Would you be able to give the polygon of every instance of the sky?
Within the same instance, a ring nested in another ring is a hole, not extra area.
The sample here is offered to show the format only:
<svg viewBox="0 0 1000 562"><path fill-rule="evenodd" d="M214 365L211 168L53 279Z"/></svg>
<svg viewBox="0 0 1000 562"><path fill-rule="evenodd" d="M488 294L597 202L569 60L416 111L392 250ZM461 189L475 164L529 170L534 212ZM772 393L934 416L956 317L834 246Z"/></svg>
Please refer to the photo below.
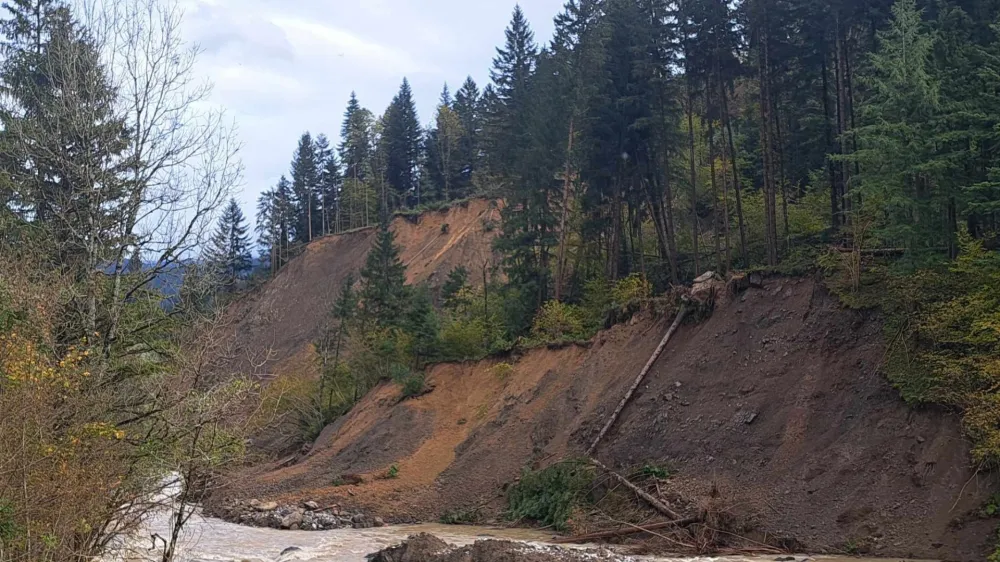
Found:
<svg viewBox="0 0 1000 562"><path fill-rule="evenodd" d="M303 132L324 133L337 145L343 114L351 92L355 90L362 105L379 115L395 95L404 76L411 82L421 122L430 123L444 83L454 92L470 74L481 88L485 86L496 46L500 46L516 0L183 0L185 39L202 46L197 72L214 83L211 103L223 107L235 122L243 145L244 183L237 197L248 217L253 217L258 194L276 183L287 171L298 139ZM553 18L562 8L563 0L520 0L540 45L551 39Z"/></svg>

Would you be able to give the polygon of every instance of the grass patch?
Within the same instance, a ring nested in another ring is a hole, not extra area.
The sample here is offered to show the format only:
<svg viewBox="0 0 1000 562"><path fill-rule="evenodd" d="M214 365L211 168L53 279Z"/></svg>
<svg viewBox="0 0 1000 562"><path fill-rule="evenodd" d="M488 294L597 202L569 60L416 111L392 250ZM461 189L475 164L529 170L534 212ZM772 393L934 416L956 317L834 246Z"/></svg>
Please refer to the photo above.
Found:
<svg viewBox="0 0 1000 562"><path fill-rule="evenodd" d="M469 525L477 523L480 519L481 515L479 508L470 508L466 509L451 510L444 513L439 519L440 523L448 525Z"/></svg>

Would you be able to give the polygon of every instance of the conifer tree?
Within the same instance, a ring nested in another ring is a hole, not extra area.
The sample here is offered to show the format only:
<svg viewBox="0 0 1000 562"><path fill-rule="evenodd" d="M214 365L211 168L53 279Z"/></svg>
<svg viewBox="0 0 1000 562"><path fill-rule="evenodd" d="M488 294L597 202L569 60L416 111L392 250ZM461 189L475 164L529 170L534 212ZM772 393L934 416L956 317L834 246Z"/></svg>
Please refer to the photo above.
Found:
<svg viewBox="0 0 1000 562"><path fill-rule="evenodd" d="M490 75L493 88L489 102L493 104L489 134L489 148L493 162L493 172L508 175L512 174L517 149L524 135L524 128L527 124L526 109L528 97L528 86L535 68L538 51L534 35L519 4L514 10L511 21L505 32L505 46L497 49Z"/></svg>
<svg viewBox="0 0 1000 562"><path fill-rule="evenodd" d="M479 151L482 128L482 112L479 88L471 77L467 77L461 88L456 92L454 102L452 107L461 125L462 129L458 152L457 166L460 171L460 177L457 189L464 196L468 194L472 187L474 173L479 169L481 157Z"/></svg>
<svg viewBox="0 0 1000 562"><path fill-rule="evenodd" d="M314 143L310 134L306 132L301 136L291 164L291 182L296 204L295 239L297 243L307 243L320 234L322 222L321 218L319 190L320 168Z"/></svg>
<svg viewBox="0 0 1000 562"><path fill-rule="evenodd" d="M369 160L373 149L372 130L374 119L371 112L361 106L354 92L352 92L345 114L341 130L342 143L339 148L339 153L345 179L360 181L366 179L366 174L370 166Z"/></svg>
<svg viewBox="0 0 1000 562"><path fill-rule="evenodd" d="M847 158L860 164L862 203L854 220L861 224L870 220L878 220L878 231L886 240L903 244L914 256L937 246L951 235L944 223L951 194L943 190L948 184L939 180L931 163L936 160L933 122L939 113L939 85L929 71L933 40L924 23L914 0L897 0L889 28L878 33L878 49L871 55L871 70L865 80L871 95L862 108L862 124L857 131L860 149Z"/></svg>
<svg viewBox="0 0 1000 562"><path fill-rule="evenodd" d="M434 126L426 133L424 153L426 158L427 181L433 187L433 194L427 192L424 197L447 201L461 197L463 193L460 187L462 182L461 155L461 143L463 135L463 126L457 114L454 110L448 89L445 85L438 108Z"/></svg>
<svg viewBox="0 0 1000 562"><path fill-rule="evenodd" d="M223 290L232 291L246 278L252 267L252 255L250 249L250 241L247 224L241 208L235 199L231 199L220 217L215 232L206 251L205 258L210 270Z"/></svg>
<svg viewBox="0 0 1000 562"><path fill-rule="evenodd" d="M315 144L315 151L319 171L317 195L322 219L320 233L324 235L334 232L338 214L338 200L341 181L339 165L335 154L331 147L327 138L323 133L317 137Z"/></svg>
<svg viewBox="0 0 1000 562"><path fill-rule="evenodd" d="M382 140L386 150L386 179L392 190L394 198L393 207L404 205L419 204L420 197L418 172L422 132L409 82L404 78L399 91L388 108L384 117L385 123Z"/></svg>
<svg viewBox="0 0 1000 562"><path fill-rule="evenodd" d="M283 175L273 189L263 192L258 199L256 231L258 235L258 244L262 261L266 262L272 275L276 274L290 259L294 218L295 214L291 191L291 185Z"/></svg>
<svg viewBox="0 0 1000 562"><path fill-rule="evenodd" d="M401 327L407 308L407 296L405 267L400 258L400 249L395 240L395 234L389 229L387 220L383 220L379 228L374 245L367 256L365 265L360 273L361 295L365 316L370 323L379 328Z"/></svg>

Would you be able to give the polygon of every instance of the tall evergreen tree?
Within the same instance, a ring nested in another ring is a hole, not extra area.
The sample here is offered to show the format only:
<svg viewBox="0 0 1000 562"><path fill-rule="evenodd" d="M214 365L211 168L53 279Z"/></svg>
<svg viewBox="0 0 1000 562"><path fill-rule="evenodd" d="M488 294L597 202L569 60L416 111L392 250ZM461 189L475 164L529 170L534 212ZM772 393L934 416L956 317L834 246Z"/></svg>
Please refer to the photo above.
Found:
<svg viewBox="0 0 1000 562"><path fill-rule="evenodd" d="M528 87L535 68L538 51L534 36L522 9L517 5L514 10L511 21L505 32L505 46L497 49L490 74L493 88L489 102L493 103L490 127L488 131L490 155L494 172L508 175L512 174L517 149L523 139L527 116Z"/></svg>
<svg viewBox="0 0 1000 562"><path fill-rule="evenodd" d="M210 270L218 281L220 287L230 291L235 289L242 280L246 279L252 267L252 256L250 248L250 239L245 218L239 205L235 199L230 200L219 220L216 230L205 253L205 258Z"/></svg>
<svg viewBox="0 0 1000 562"><path fill-rule="evenodd" d="M306 132L301 136L291 164L291 183L296 205L296 216L294 237L297 243L307 243L320 234L322 223L319 189L320 185L320 164L317 157L316 147L310 134Z"/></svg>
<svg viewBox="0 0 1000 562"><path fill-rule="evenodd" d="M429 199L450 200L465 196L462 189L463 175L461 160L461 144L464 132L463 124L452 106L452 101L446 84L438 107L434 126L426 133L424 152L426 160L427 182L433 189L433 193L425 193L425 197Z"/></svg>
<svg viewBox="0 0 1000 562"><path fill-rule="evenodd" d="M336 155L330 146L329 141L324 134L320 134L315 141L315 151L318 168L317 195L321 216L321 224L320 233L324 235L334 232L338 215L339 193L341 183L340 170Z"/></svg>
<svg viewBox="0 0 1000 562"><path fill-rule="evenodd" d="M452 107L462 127L461 137L459 143L457 165L460 171L460 178L456 189L465 196L471 191L474 173L479 169L481 157L480 150L480 136L482 132L482 109L479 89L472 77L467 77L461 88L456 93Z"/></svg>
<svg viewBox="0 0 1000 562"><path fill-rule="evenodd" d="M405 267L400 258L400 249L395 240L395 235L388 227L388 221L383 221L378 231L375 243L367 257L365 265L360 273L361 291L364 313L370 322L380 328L401 327L407 308L407 290L405 286Z"/></svg>
<svg viewBox="0 0 1000 562"><path fill-rule="evenodd" d="M290 259L293 228L295 217L295 211L292 198L291 185L283 175L275 187L262 193L258 199L256 231L258 235L258 245L262 261L266 261L272 275L276 274Z"/></svg>
<svg viewBox="0 0 1000 562"><path fill-rule="evenodd" d="M383 142L386 149L386 179L394 195L393 207L404 205L419 204L420 198L418 176L422 131L417 115L415 104L409 82L404 78L399 91L392 101L384 116L385 126L383 133Z"/></svg>

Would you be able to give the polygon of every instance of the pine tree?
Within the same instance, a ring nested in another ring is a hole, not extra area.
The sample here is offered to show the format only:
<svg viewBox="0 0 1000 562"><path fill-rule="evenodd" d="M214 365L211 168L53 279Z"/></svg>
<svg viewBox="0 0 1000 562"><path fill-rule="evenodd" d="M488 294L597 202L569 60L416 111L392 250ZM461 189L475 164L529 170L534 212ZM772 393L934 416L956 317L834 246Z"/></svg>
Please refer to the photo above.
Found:
<svg viewBox="0 0 1000 562"><path fill-rule="evenodd" d="M435 126L428 131L425 138L425 147L427 178L428 182L433 189L433 193L425 193L425 198L443 200L457 199L463 195L460 187L463 181L461 162L461 145L463 134L463 126L458 115L452 107L452 101L445 85L437 111Z"/></svg>
<svg viewBox="0 0 1000 562"><path fill-rule="evenodd" d="M425 361L437 353L439 341L440 324L430 296L430 290L425 286L420 286L413 292L406 314L404 328L411 337L409 351L413 357L416 368L420 368Z"/></svg>
<svg viewBox="0 0 1000 562"><path fill-rule="evenodd" d="M345 114L341 130L342 143L339 148L340 159L343 169L344 177L359 181L366 179L366 173L370 166L371 151L373 150L372 131L374 119L370 111L361 106L354 92L352 92Z"/></svg>
<svg viewBox="0 0 1000 562"><path fill-rule="evenodd" d="M456 94L452 107L462 127L462 132L459 144L457 165L460 171L460 177L456 189L461 197L468 196L472 188L474 174L480 167L481 156L479 151L482 128L482 112L480 94L478 87L472 77L468 77Z"/></svg>
<svg viewBox="0 0 1000 562"><path fill-rule="evenodd" d="M294 238L297 243L307 243L320 234L322 225L319 192L320 168L314 143L310 134L306 132L301 136L291 164L291 182L295 199L296 211Z"/></svg>
<svg viewBox="0 0 1000 562"><path fill-rule="evenodd" d="M258 245L262 262L266 262L271 274L275 274L287 263L291 256L291 249L293 225L295 215L291 192L291 185L283 175L275 187L262 193L258 199L256 231L258 235Z"/></svg>
<svg viewBox="0 0 1000 562"><path fill-rule="evenodd" d="M527 124L526 113L529 83L534 72L538 50L533 33L520 6L516 6L510 23L505 32L505 46L497 49L490 75L493 87L489 101L493 105L490 109L492 113L488 144L491 155L493 172L508 175L512 173L517 150L524 136L524 128Z"/></svg>
<svg viewBox="0 0 1000 562"><path fill-rule="evenodd" d="M420 202L418 170L422 135L422 129L419 122L409 82L404 78L399 91L386 111L383 141L386 151L386 179L393 192L394 199L392 207L409 206Z"/></svg>
<svg viewBox="0 0 1000 562"><path fill-rule="evenodd" d="M858 208L852 220L862 228L869 221L877 221L877 232L889 243L902 243L916 257L951 237L944 222L951 194L941 190L948 184L939 181L932 163L936 160L933 123L939 112L939 85L929 71L933 40L924 23L914 0L898 0L893 7L893 19L888 29L878 33L878 49L871 55L871 71L865 78L870 97L861 108L862 124L857 131L860 149L845 159L860 164L861 175L862 207Z"/></svg>
<svg viewBox="0 0 1000 562"><path fill-rule="evenodd" d="M314 151L316 155L319 173L317 194L321 216L321 226L320 233L324 235L329 234L335 231L338 213L339 193L341 182L339 164L327 138L323 133L316 138Z"/></svg>
<svg viewBox="0 0 1000 562"><path fill-rule="evenodd" d="M395 241L395 235L388 227L387 221L383 221L378 231L375 243L367 257L365 265L360 274L361 286L361 296L365 315L369 322L380 328L401 327L407 307L406 269L400 258L400 249Z"/></svg>
<svg viewBox="0 0 1000 562"><path fill-rule="evenodd" d="M223 290L230 291L235 290L240 282L246 279L252 267L252 257L250 249L250 241L245 218L239 205L235 199L231 199L220 218L215 232L205 253L205 258L210 270Z"/></svg>

